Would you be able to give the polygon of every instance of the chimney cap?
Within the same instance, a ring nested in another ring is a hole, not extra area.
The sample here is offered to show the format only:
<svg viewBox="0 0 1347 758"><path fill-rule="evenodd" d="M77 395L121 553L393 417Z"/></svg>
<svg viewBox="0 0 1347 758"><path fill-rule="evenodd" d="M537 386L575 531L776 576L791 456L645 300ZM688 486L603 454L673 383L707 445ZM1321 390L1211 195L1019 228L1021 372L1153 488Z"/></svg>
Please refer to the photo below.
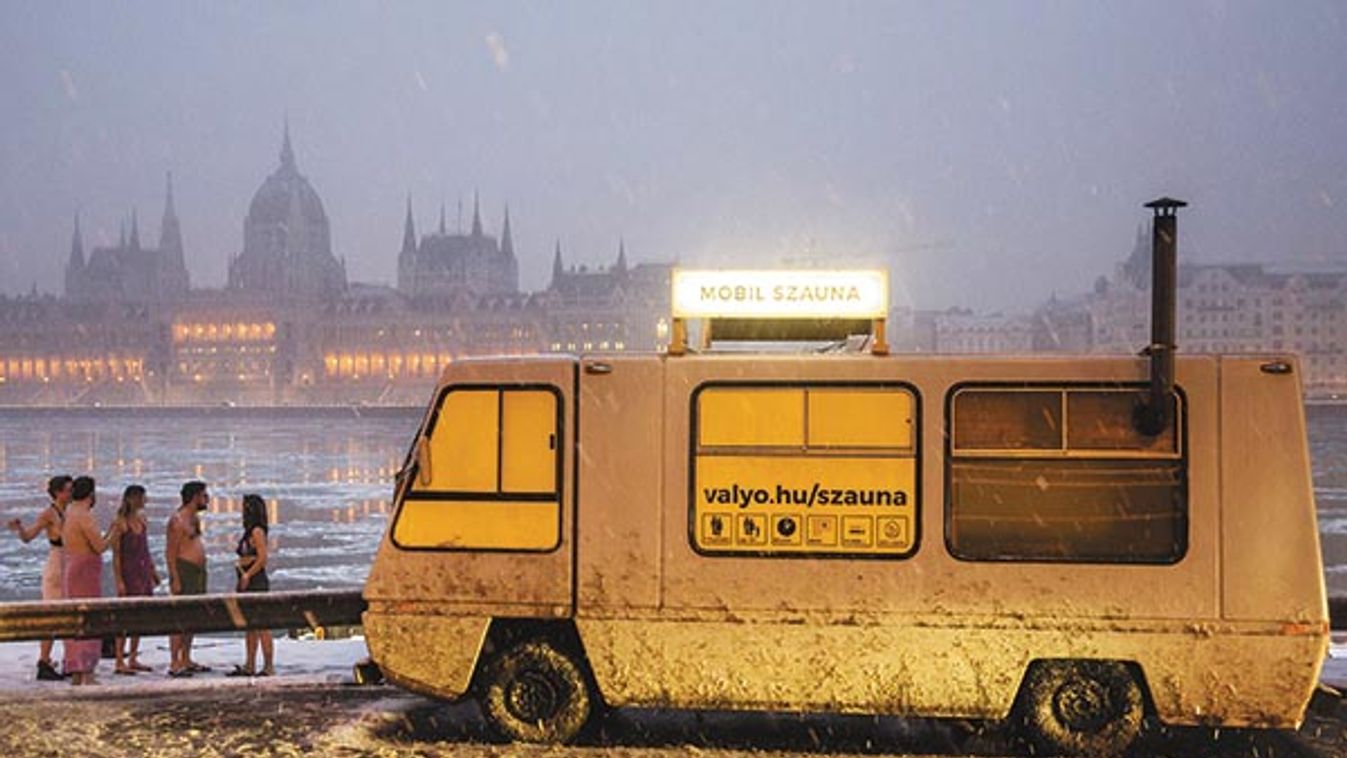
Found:
<svg viewBox="0 0 1347 758"><path fill-rule="evenodd" d="M1152 209L1158 213L1163 210L1171 210L1185 207L1189 204L1183 201L1172 198L1166 196L1144 204L1144 207Z"/></svg>

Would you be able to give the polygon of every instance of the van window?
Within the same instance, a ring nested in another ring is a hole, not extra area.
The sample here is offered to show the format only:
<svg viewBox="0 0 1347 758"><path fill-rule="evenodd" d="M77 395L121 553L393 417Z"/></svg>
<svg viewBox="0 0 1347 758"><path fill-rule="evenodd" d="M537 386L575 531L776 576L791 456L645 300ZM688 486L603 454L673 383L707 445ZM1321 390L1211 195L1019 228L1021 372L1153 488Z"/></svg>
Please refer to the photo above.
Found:
<svg viewBox="0 0 1347 758"><path fill-rule="evenodd" d="M951 405L950 455L947 467L947 544L954 556L970 560L1003 560L1168 563L1181 559L1187 546L1186 464L1180 444L1184 408L1178 395L1172 398L1175 422L1163 433L1152 438L1135 431L1133 412L1146 395L1138 390L1107 388L1033 388L967 388L955 391Z"/></svg>
<svg viewBox="0 0 1347 758"><path fill-rule="evenodd" d="M771 556L848 555L871 557L900 557L912 554L917 544L917 506L916 403L914 391L899 385L711 385L702 386L693 396L693 441L689 533L693 548L704 554L745 554Z"/></svg>
<svg viewBox="0 0 1347 758"><path fill-rule="evenodd" d="M560 404L556 390L549 387L470 387L445 390L423 440L419 440L411 483L393 527L393 540L399 547L415 549L479 549L544 551L556 548L560 537Z"/></svg>

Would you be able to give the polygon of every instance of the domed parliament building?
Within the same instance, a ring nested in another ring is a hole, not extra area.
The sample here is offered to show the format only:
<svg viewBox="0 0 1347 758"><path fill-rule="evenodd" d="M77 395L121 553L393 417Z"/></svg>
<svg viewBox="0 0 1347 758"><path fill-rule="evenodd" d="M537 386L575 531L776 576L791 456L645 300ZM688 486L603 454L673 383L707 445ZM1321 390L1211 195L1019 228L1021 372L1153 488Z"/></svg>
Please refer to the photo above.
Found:
<svg viewBox="0 0 1347 758"><path fill-rule="evenodd" d="M243 224L242 249L228 261L228 279L224 289L192 289L185 261L184 240L169 180L157 247L143 246L135 213L115 246L95 247L86 258L79 217L75 222L62 296L37 294L0 298L0 404L62 405L333 404L419 405L446 364L465 355L658 349L667 337L670 264L629 265L621 245L611 266L564 266L559 242L553 252L552 280L544 291L522 292L518 285L519 271L508 208L503 215L498 237L486 232L475 197L469 231L447 229L442 207L437 229L419 237L409 197L400 246L389 245L390 269L396 260L396 286L349 282L343 260L334 254L329 221L320 195L301 172L287 127L283 136L279 165L255 191Z"/></svg>
<svg viewBox="0 0 1347 758"><path fill-rule="evenodd" d="M338 296L345 292L347 285L345 267L332 254L330 227L321 199L309 182L298 170L287 126L285 131L279 166L263 183L254 195L244 222L244 242L242 252L229 263L228 289L305 299L318 299Z"/></svg>

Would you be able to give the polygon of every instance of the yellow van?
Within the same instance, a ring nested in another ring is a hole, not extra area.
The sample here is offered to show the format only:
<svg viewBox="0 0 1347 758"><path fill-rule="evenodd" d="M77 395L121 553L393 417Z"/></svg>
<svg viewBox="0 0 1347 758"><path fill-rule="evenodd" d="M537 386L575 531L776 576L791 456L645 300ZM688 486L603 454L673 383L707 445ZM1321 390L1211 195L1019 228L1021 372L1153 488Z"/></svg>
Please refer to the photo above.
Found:
<svg viewBox="0 0 1347 758"><path fill-rule="evenodd" d="M1193 356L1144 357L957 357L855 353L796 355L683 351L681 343L665 354L462 360L445 371L398 484L396 509L367 580L365 630L373 659L395 684L439 698L476 697L490 723L513 740L573 740L600 705L837 712L1018 719L1044 751L1107 756L1125 751L1148 716L1167 724L1296 728L1315 687L1329 636L1298 368L1293 358Z"/></svg>

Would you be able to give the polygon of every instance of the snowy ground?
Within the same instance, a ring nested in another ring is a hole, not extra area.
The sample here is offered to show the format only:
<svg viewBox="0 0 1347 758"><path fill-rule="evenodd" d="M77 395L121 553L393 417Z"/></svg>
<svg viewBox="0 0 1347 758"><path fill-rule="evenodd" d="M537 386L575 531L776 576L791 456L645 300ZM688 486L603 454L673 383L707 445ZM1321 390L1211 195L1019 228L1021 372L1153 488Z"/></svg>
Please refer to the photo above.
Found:
<svg viewBox="0 0 1347 758"><path fill-rule="evenodd" d="M1325 662L1321 677L1321 681L1341 691L1347 691L1347 636L1334 635L1334 643L1330 648L1329 658Z"/></svg>
<svg viewBox="0 0 1347 758"><path fill-rule="evenodd" d="M168 651L166 638L148 638L142 641L141 662L154 667L155 671L134 676L114 675L111 659L101 662L97 671L98 687L111 691L126 692L146 688L168 691L202 689L224 685L269 686L335 684L351 682L353 665L369 655L363 638L323 641L308 639L296 640L280 637L275 639L277 675L274 679L237 679L224 676L233 666L245 662L242 637L202 636L194 644L194 660L212 667L212 672L185 679L171 679L166 676ZM65 682L39 682L34 679L38 642L0 643L0 697L13 693L69 693L73 688ZM1321 676L1323 683L1347 692L1347 635L1336 635ZM59 642L53 654L59 662L61 652Z"/></svg>
<svg viewBox="0 0 1347 758"><path fill-rule="evenodd" d="M1024 754L1001 723L781 714L620 710L600 720L594 733L579 746L566 748L502 744L491 735L474 704L445 705L389 687L349 687L352 665L367 655L363 640L276 640L278 677L263 679L230 678L223 675L243 658L243 639L217 635L198 639L196 658L216 670L184 680L166 678L167 647L164 638L150 638L142 659L157 671L132 677L114 676L110 660L99 665L99 686L85 687L33 681L37 643L0 644L0 755L70 757L76 755L131 756L465 756L471 758L506 756L677 756L695 754L720 757L817 755L992 756ZM1154 757L1344 755L1343 714L1316 721L1318 752L1290 748L1278 735L1234 730L1186 730L1149 736L1136 754ZM1347 687L1347 645L1337 644L1325 667L1324 682Z"/></svg>
<svg viewBox="0 0 1347 758"><path fill-rule="evenodd" d="M72 693L93 694L93 690L124 694L143 689L157 693L209 689L225 686L308 686L351 682L353 665L369 655L363 638L327 641L290 639L281 637L275 639L276 677L251 679L224 676L236 665L245 662L243 637L201 636L194 642L194 661L212 667L213 671L181 679L168 678L166 674L169 655L166 637L146 638L141 643L140 663L154 667L154 671L131 676L114 675L112 660L103 660L96 671L97 685L78 689L65 682L40 682L35 680L35 663L38 653L38 642L0 644L0 696L17 693L62 696ZM52 656L59 661L61 650L58 642ZM258 667L262 663L259 651Z"/></svg>

